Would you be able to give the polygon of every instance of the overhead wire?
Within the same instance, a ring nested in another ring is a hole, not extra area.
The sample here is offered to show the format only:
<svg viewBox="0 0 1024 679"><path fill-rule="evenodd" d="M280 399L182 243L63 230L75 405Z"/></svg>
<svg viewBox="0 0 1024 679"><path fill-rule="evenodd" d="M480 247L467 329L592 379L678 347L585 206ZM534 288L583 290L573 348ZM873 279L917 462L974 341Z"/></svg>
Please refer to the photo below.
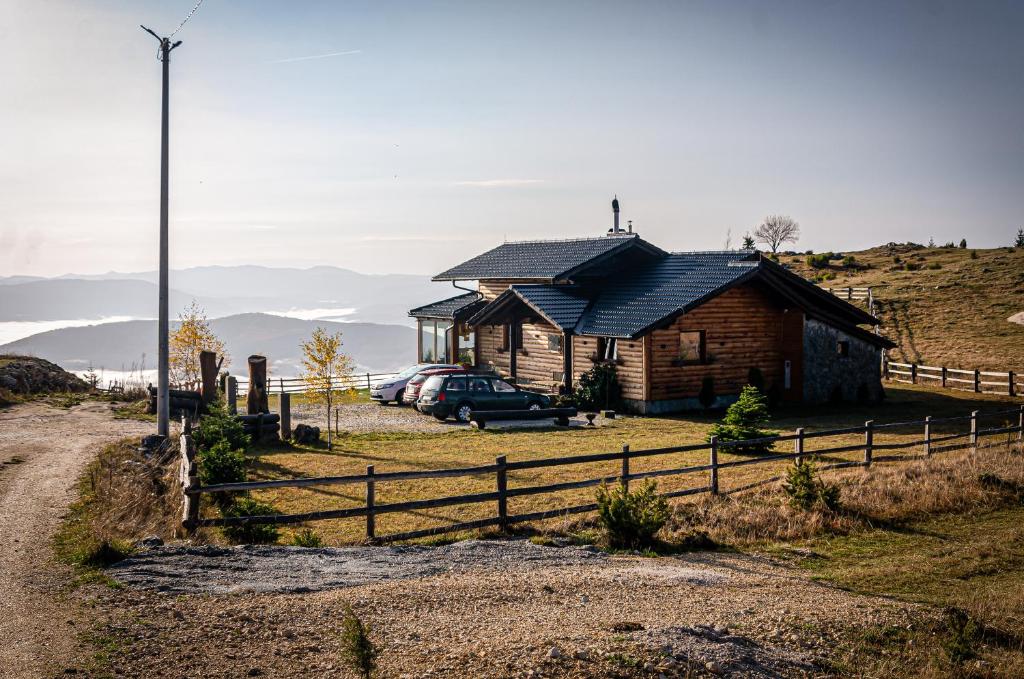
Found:
<svg viewBox="0 0 1024 679"><path fill-rule="evenodd" d="M188 22L201 6L204 0L198 0L195 5L192 9L181 22L178 26L168 37L169 38L173 37L176 33L180 31L183 26Z"/></svg>

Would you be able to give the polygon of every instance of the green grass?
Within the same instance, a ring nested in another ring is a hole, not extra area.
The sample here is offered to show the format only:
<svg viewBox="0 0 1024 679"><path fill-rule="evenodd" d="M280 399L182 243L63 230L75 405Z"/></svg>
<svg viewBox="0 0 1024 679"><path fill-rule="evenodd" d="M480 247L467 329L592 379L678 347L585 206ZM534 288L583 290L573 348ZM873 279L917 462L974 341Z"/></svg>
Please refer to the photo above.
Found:
<svg viewBox="0 0 1024 679"><path fill-rule="evenodd" d="M1020 676L1024 669L1024 543L1024 506L977 514L953 514L906 522L897 526L839 537L823 538L804 543L816 556L802 559L801 564L819 580L831 583L853 592L883 596L924 605L933 612L930 620L923 619L914 629L870 627L859 631L853 638L848 657L837 670L884 666L892 676L971 676L971 663L957 662L958 656L975 654L992 668L991 676ZM940 613L951 608L966 613L967 631L950 625L950 613Z"/></svg>
<svg viewBox="0 0 1024 679"><path fill-rule="evenodd" d="M416 433L402 432L342 434L336 438L333 452L321 447L279 445L256 447L248 472L251 480L361 474L372 464L377 472L493 464L496 456L505 455L509 461L616 451L626 443L634 450L702 443L715 418L697 414L677 417L618 418L599 428L476 431L457 427L446 433ZM964 415L975 409L990 410L1007 407L1006 397L898 386L889 388L889 400L878 406L853 405L785 408L776 413L769 427L788 433L803 425L808 431L861 425L869 419L879 422L922 419L926 416ZM363 485L339 485L315 488L263 490L255 495L286 513L353 507L365 501ZM376 484L377 504L494 490L493 476ZM489 503L377 516L377 530L379 535L493 516L495 508ZM509 474L509 487L564 482L619 474L619 462L574 465L514 472ZM509 512L513 514L593 502L592 488L509 499ZM320 521L315 526L327 545L361 542L365 523L360 519ZM723 470L719 479L723 490L784 472L787 461ZM634 459L630 470L638 471L707 464L707 451ZM659 478L659 490L670 491L707 484L703 474ZM895 442L922 435L915 427L904 431L877 432L875 443ZM852 435L807 443L808 455L818 446L861 443L863 435ZM834 457L838 460L858 459L860 451ZM295 529L285 528L282 538L288 542ZM721 462L742 458L722 453ZM906 449L906 454L918 454L920 450Z"/></svg>

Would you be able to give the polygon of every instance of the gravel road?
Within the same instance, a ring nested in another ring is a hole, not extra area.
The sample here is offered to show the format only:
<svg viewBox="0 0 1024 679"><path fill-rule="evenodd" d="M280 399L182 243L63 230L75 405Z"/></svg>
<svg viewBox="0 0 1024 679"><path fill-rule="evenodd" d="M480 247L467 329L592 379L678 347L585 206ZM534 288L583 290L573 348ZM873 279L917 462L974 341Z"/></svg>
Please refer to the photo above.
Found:
<svg viewBox="0 0 1024 679"><path fill-rule="evenodd" d="M547 567L579 565L606 560L605 553L590 547L557 548L538 546L526 540L494 541L468 540L438 547L418 546L323 548L315 549L279 546L199 547L159 547L129 558L109 569L108 574L123 584L171 593L206 594L312 592L397 580L405 580L452 572L465 572L480 569L528 570Z"/></svg>
<svg viewBox="0 0 1024 679"><path fill-rule="evenodd" d="M86 624L74 606L69 604L63 592L69 573L53 561L51 538L74 495L73 488L77 478L102 445L126 437L149 433L153 426L130 420L112 420L108 404L91 402L66 410L31 402L0 411L0 583L0 640L0 677L51 677L61 665L71 662L79 651L76 631Z"/></svg>

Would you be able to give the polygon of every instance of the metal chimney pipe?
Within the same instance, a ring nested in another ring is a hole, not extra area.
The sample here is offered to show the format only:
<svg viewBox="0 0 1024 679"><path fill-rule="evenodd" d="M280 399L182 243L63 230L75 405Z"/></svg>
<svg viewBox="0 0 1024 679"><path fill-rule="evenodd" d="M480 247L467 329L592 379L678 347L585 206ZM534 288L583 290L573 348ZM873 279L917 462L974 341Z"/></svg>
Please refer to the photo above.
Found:
<svg viewBox="0 0 1024 679"><path fill-rule="evenodd" d="M620 233L619 218L619 214L620 210L616 194L612 201L613 217L614 219L613 224L613 228L612 232L616 234Z"/></svg>

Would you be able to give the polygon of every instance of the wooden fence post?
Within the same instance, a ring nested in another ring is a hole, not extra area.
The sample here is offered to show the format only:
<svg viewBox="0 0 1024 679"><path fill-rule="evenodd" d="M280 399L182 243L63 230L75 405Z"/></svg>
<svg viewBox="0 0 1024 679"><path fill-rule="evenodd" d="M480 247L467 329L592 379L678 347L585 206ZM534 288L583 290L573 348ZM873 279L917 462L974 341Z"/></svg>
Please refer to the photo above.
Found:
<svg viewBox="0 0 1024 679"><path fill-rule="evenodd" d="M979 411L976 410L971 412L970 421L970 436L969 440L972 448L976 453L978 442L978 417Z"/></svg>
<svg viewBox="0 0 1024 679"><path fill-rule="evenodd" d="M369 372L366 375L367 390L371 390L372 389L371 380L371 376Z"/></svg>
<svg viewBox="0 0 1024 679"><path fill-rule="evenodd" d="M883 379L890 379L889 364L889 360L887 355L883 349L882 356L882 373Z"/></svg>
<svg viewBox="0 0 1024 679"><path fill-rule="evenodd" d="M507 475L506 456L497 456L494 463L499 467L496 473L496 485L498 496L497 502L499 529L503 532L507 531L508 526L507 497Z"/></svg>
<svg viewBox="0 0 1024 679"><path fill-rule="evenodd" d="M336 436L339 432L339 420L340 422L339 413L340 409L336 405L335 410L335 425L334 430Z"/></svg>
<svg viewBox="0 0 1024 679"><path fill-rule="evenodd" d="M229 414L233 415L237 415L237 379L233 376L229 375L227 379L227 403Z"/></svg>
<svg viewBox="0 0 1024 679"><path fill-rule="evenodd" d="M911 369L911 374L910 376L912 385L917 383L917 363L912 363L910 367Z"/></svg>
<svg viewBox="0 0 1024 679"><path fill-rule="evenodd" d="M1024 441L1024 405L1021 405L1018 423L1018 436L1017 438L1018 442Z"/></svg>
<svg viewBox="0 0 1024 679"><path fill-rule="evenodd" d="M181 434L179 442L181 455L179 475L182 484L183 496L183 504L182 525L190 536L194 533L199 521L201 495L189 492L199 488L198 472L195 459L196 455L195 445L190 434Z"/></svg>
<svg viewBox="0 0 1024 679"><path fill-rule="evenodd" d="M794 442L795 463L798 465L802 464L803 460L804 444L804 428L799 428L795 431L797 437Z"/></svg>
<svg viewBox="0 0 1024 679"><path fill-rule="evenodd" d="M948 373L947 369L944 365L941 369L941 387L946 389L947 385L947 379Z"/></svg>
<svg viewBox="0 0 1024 679"><path fill-rule="evenodd" d="M976 369L974 371L974 390L977 394L981 391L980 378L980 370Z"/></svg>
<svg viewBox="0 0 1024 679"><path fill-rule="evenodd" d="M283 440L290 440L291 436L290 415L290 394L282 391L280 395L280 405L279 403L281 436Z"/></svg>
<svg viewBox="0 0 1024 679"><path fill-rule="evenodd" d="M865 434L864 457L863 465L869 468L872 462L873 448L873 421L871 420L865 422Z"/></svg>
<svg viewBox="0 0 1024 679"><path fill-rule="evenodd" d="M366 469L367 482L366 483L366 506L367 510L366 521L366 529L367 539L371 541L375 539L375 514L374 510L375 504L375 481L373 480L374 472L374 465L368 465Z"/></svg>
<svg viewBox="0 0 1024 679"><path fill-rule="evenodd" d="M931 424L932 416L925 416L924 435L924 449L926 458L932 454L931 447Z"/></svg>
<svg viewBox="0 0 1024 679"><path fill-rule="evenodd" d="M630 449L629 445L624 445L622 451L623 454L621 468L621 476L620 480L623 488L627 493L629 489L629 477L630 473L629 454Z"/></svg>
<svg viewBox="0 0 1024 679"><path fill-rule="evenodd" d="M852 301L853 297L852 287L848 286L846 290L847 290L847 301Z"/></svg>
<svg viewBox="0 0 1024 679"><path fill-rule="evenodd" d="M712 436L710 440L710 491L712 495L719 495L718 465L718 436Z"/></svg>
<svg viewBox="0 0 1024 679"><path fill-rule="evenodd" d="M1011 369L1008 373L1008 396L1012 397L1015 396L1015 373Z"/></svg>

